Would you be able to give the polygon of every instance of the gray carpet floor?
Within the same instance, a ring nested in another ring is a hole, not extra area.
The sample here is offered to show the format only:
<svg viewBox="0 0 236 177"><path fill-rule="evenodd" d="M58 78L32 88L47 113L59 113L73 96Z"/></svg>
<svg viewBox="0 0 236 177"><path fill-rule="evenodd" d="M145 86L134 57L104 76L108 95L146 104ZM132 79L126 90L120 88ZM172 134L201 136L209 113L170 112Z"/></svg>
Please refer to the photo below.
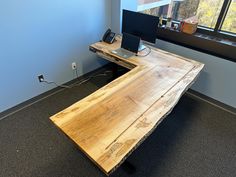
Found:
<svg viewBox="0 0 236 177"><path fill-rule="evenodd" d="M131 154L127 160L132 166L123 165L114 172L110 177L218 177L236 177L236 116L226 111L224 111L190 95L185 94L172 112L142 144ZM84 84L73 88L64 90L30 106L0 121L0 177L106 177L61 131L60 131L50 122L49 117L88 95L104 85L110 81L112 76L108 75L95 78ZM98 72L104 72L103 69Z"/></svg>

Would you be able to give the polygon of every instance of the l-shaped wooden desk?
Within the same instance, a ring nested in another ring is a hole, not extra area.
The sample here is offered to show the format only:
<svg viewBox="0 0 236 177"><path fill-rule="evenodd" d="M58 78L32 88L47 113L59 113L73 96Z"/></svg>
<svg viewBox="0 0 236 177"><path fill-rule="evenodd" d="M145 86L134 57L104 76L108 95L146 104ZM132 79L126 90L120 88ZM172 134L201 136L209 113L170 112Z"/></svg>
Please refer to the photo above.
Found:
<svg viewBox="0 0 236 177"><path fill-rule="evenodd" d="M112 44L107 44L103 42L96 43L90 46L90 50L94 52L101 57L130 69L130 71L88 96L50 118L54 123L58 127L71 139L72 139L85 154L103 171L108 175L116 169L128 156L135 149L150 135L161 121L169 114L183 94L193 83L205 65L196 61L175 55L174 54L151 47L151 52L147 57L136 56L126 59L118 57L111 53L111 50L116 49L120 47L120 39L118 38L116 42ZM144 56L148 49L147 49L138 54Z"/></svg>

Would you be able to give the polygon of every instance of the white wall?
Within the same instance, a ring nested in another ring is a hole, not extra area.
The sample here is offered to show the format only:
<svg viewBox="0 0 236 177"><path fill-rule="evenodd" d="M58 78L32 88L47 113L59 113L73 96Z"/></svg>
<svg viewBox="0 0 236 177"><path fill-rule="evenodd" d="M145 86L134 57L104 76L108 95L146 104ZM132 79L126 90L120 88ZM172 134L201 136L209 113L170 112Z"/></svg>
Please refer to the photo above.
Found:
<svg viewBox="0 0 236 177"><path fill-rule="evenodd" d="M121 3L120 0L111 0L112 4L111 2L111 26L112 30L116 33L120 33L120 26L121 28L120 24L121 26L120 22L120 18L121 10L120 12L121 7Z"/></svg>
<svg viewBox="0 0 236 177"><path fill-rule="evenodd" d="M5 110L55 87L47 85L40 84L37 79L37 74L44 74L47 80L52 80L60 84L72 80L74 77L71 67L71 62L76 61L79 66L79 73L80 75L90 71L102 65L102 60L97 60L96 56L88 50L88 46L101 38L105 30L111 26L111 0L89 0L83 1L79 0L40 0L36 1L32 0L2 0L0 3L0 112Z"/></svg>

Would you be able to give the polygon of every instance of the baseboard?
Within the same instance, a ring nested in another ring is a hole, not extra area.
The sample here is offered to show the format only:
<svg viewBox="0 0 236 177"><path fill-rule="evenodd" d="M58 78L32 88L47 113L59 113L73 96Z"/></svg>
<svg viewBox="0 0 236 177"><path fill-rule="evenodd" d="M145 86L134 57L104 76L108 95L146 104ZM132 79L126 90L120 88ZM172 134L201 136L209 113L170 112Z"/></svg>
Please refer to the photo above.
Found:
<svg viewBox="0 0 236 177"><path fill-rule="evenodd" d="M206 102L208 102L208 103L217 107L233 114L236 115L236 108L235 108L231 106L221 102L205 95L194 90L190 89L185 93L189 96L200 99Z"/></svg>

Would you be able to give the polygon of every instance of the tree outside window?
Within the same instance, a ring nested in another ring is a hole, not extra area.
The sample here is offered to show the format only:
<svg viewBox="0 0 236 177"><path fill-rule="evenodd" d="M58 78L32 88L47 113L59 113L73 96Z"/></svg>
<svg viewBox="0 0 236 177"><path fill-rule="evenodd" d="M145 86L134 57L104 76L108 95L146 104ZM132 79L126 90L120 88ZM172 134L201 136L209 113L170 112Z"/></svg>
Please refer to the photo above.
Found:
<svg viewBox="0 0 236 177"><path fill-rule="evenodd" d="M230 7L227 14L222 27L222 30L225 31L229 32L236 33L236 0L233 0L231 3Z"/></svg>

